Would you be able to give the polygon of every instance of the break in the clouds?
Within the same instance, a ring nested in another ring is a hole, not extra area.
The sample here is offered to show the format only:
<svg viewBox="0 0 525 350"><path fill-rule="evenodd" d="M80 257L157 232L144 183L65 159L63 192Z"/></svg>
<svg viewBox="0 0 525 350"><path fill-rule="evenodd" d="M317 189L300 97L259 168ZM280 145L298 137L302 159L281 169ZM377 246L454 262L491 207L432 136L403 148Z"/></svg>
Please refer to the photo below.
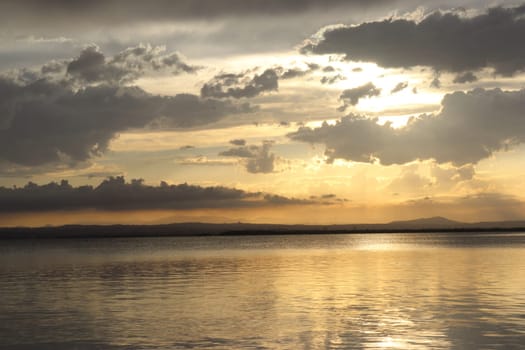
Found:
<svg viewBox="0 0 525 350"><path fill-rule="evenodd" d="M342 111L346 110L349 106L353 106L357 105L360 99L366 97L370 97L379 96L382 90L378 88L371 82L354 88L344 90L340 96L340 100L344 103L338 110Z"/></svg>
<svg viewBox="0 0 525 350"><path fill-rule="evenodd" d="M250 173L271 173L274 171L276 158L275 154L270 152L271 148L274 143L271 141L263 141L261 145L246 145L240 142L232 143L234 144L238 144L238 147L230 148L229 150L221 152L219 155L224 156L241 158L246 169ZM231 140L234 141L242 141L240 140Z"/></svg>
<svg viewBox="0 0 525 350"><path fill-rule="evenodd" d="M75 72L83 72L81 84L75 79L71 80L67 73L48 75L23 70L16 76L5 75L0 77L0 161L23 165L32 166L50 163L73 163L86 160L95 155L99 155L107 150L109 142L119 132L131 129L159 125L165 128L188 128L207 125L216 122L229 115L251 111L249 104L236 104L229 101L204 98L190 94L179 94L172 96L163 96L151 94L136 86L123 85L122 79L107 78L105 67L100 73L87 72L84 66ZM98 63L87 66L107 66L104 62L95 60ZM77 59L70 62L67 70L71 72L71 64L81 58L82 54ZM98 84L86 84L95 80Z"/></svg>
<svg viewBox="0 0 525 350"><path fill-rule="evenodd" d="M65 210L84 210L88 209L109 210L186 209L231 208L267 206L275 203L275 198L279 198L282 205L312 204L312 200L304 200L257 192L248 192L238 189L220 186L204 187L186 184L170 185L162 181L159 186L152 186L144 184L142 180L132 180L128 184L122 176L108 178L95 187L86 185L86 186L73 187L64 179L60 183L52 182L42 186L30 182L26 186L18 188L10 188L0 187L0 213L31 212Z"/></svg>
<svg viewBox="0 0 525 350"><path fill-rule="evenodd" d="M352 115L343 118L334 125L325 123L319 128L302 127L288 135L291 139L304 142L325 144L329 163L337 158L359 162L379 162L385 165L406 163L417 160L433 159L440 163L450 162L458 166L477 162L490 156L495 152L507 149L517 144L525 142L525 90L511 91L477 89L472 91L448 94L443 98L441 111L434 115L424 115L411 119L405 127L395 129L388 123L381 125L378 120Z"/></svg>
<svg viewBox="0 0 525 350"><path fill-rule="evenodd" d="M498 7L492 8L481 14L470 16L459 10L451 12L434 12L419 21L411 19L390 19L363 23L358 25L330 27L323 30L321 38L308 43L302 48L302 52L320 54L344 54L347 60L374 62L383 67L410 68L416 66L428 66L438 71L462 72L476 70L488 67L493 68L497 74L510 75L525 69L525 46L522 41L525 36L525 5L510 8Z"/></svg>

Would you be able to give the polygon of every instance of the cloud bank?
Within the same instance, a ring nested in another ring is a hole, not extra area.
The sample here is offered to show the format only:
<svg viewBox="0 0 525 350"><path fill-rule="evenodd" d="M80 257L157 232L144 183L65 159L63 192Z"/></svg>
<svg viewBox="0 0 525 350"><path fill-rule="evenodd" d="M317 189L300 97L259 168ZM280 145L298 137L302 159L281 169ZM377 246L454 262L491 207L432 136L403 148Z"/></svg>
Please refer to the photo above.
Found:
<svg viewBox="0 0 525 350"><path fill-rule="evenodd" d="M88 2L67 0L56 0L43 2L38 0L3 0L0 5L0 19L9 20L7 15L16 16L21 19L30 20L35 18L40 21L47 19L64 18L80 21L90 19L95 23L119 23L125 21L135 21L164 20L176 19L180 20L203 19L241 15L255 16L297 13L313 10L324 10L344 5L353 7L366 8L386 3L386 0L252 0L248 1L228 0L179 0L175 1L167 0L151 0L146 2L139 0L93 0Z"/></svg>
<svg viewBox="0 0 525 350"><path fill-rule="evenodd" d="M497 74L508 76L525 69L525 46L522 42L525 35L525 5L512 8L497 7L489 9L486 13L468 17L461 11L443 13L435 12L418 21L406 19L391 19L364 23L354 26L329 27L322 32L322 37L307 44L302 48L302 52L318 54L344 54L347 60L374 62L383 67L406 68L417 66L428 66L437 71L461 72L481 69L487 67L493 68Z"/></svg>
<svg viewBox="0 0 525 350"><path fill-rule="evenodd" d="M138 46L122 52L107 62L102 53L92 47L86 49L76 58L67 63L67 73L60 68L60 62L44 66L40 71L20 70L15 74L0 76L0 161L29 166L51 163L74 164L105 152L111 140L120 132L131 129L159 126L167 128L188 128L209 125L229 115L253 111L248 103L237 104L230 101L205 98L190 94L179 94L172 96L163 96L151 94L136 86L131 86L125 83L134 79L146 69L158 67L186 71L190 67L171 54L165 56L149 46Z"/></svg>
<svg viewBox="0 0 525 350"><path fill-rule="evenodd" d="M505 150L517 144L525 143L525 90L511 91L477 89L467 92L457 92L445 95L442 101L442 111L434 115L423 115L411 119L405 127L395 129L388 123L380 125L377 120L354 115L344 117L334 125L324 124L319 128L302 127L288 135L292 140L323 144L327 147L325 153L330 163L336 159L373 163L377 161L385 165L402 164L417 160L433 159L439 163L451 163L457 166L476 163L490 156L495 152Z"/></svg>
<svg viewBox="0 0 525 350"><path fill-rule="evenodd" d="M184 184L170 185L162 181L159 186L153 186L145 185L142 180L132 180L128 184L122 176L108 178L95 187L89 186L72 187L65 179L59 183L53 182L43 185L38 185L30 182L26 186L19 188L10 188L0 187L0 213L31 212L65 210L69 211L90 209L105 210L137 210L160 209L184 209L231 208L267 206L276 204L287 205L311 204L315 201L291 198L257 192L247 192L242 190L220 186L206 187Z"/></svg>

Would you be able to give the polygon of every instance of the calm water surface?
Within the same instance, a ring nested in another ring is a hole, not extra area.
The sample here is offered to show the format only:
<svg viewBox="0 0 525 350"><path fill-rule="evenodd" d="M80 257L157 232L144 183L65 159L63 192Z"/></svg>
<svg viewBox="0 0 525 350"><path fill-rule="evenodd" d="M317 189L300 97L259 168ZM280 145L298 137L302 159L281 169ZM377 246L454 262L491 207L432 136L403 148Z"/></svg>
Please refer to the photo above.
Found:
<svg viewBox="0 0 525 350"><path fill-rule="evenodd" d="M525 349L525 233L510 234L406 234L213 237L8 241L0 241L0 349L354 349Z"/></svg>

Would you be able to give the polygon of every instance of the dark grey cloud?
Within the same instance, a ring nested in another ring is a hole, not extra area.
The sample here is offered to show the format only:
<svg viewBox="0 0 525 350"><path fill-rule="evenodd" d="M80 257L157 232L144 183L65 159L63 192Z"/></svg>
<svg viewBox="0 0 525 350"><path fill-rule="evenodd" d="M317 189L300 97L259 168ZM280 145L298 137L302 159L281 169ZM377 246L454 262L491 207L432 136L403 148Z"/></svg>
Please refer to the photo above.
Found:
<svg viewBox="0 0 525 350"><path fill-rule="evenodd" d="M364 97L370 97L379 96L381 92L381 89L375 87L375 85L371 82L363 85L355 88L349 89L344 90L340 96L340 100L343 102L343 106L340 107L339 110L342 111L346 110L350 105L353 106L357 105L360 99Z"/></svg>
<svg viewBox="0 0 525 350"><path fill-rule="evenodd" d="M384 67L410 68L416 66L428 66L438 71L464 72L489 67L493 68L497 74L510 75L525 69L525 46L522 41L525 36L525 5L513 8L495 7L482 14L468 17L461 11L444 13L434 12L418 22L406 19L391 19L365 23L355 26L330 27L324 30L321 39L307 44L302 48L302 52L320 54L344 54L347 60L375 62Z"/></svg>
<svg viewBox="0 0 525 350"><path fill-rule="evenodd" d="M408 82L400 82L391 90L391 94L393 94L401 91L408 87Z"/></svg>
<svg viewBox="0 0 525 350"><path fill-rule="evenodd" d="M116 84L79 85L66 77L59 78L43 76L25 80L18 77L0 76L0 163L5 162L29 166L51 163L73 164L84 161L107 150L110 140L119 132L135 128L153 127L184 128L203 126L214 123L231 114L248 112L252 110L248 104L240 104L212 99L204 99L198 96L189 94L180 94L173 96L161 96L148 93L136 86L127 86ZM97 61L96 54L92 60Z"/></svg>
<svg viewBox="0 0 525 350"><path fill-rule="evenodd" d="M525 142L525 90L511 91L477 89L467 92L457 92L445 95L442 101L442 110L434 115L423 115L411 119L405 127L395 129L388 123L382 125L378 124L378 120L352 115L343 118L334 125L324 124L318 128L301 127L295 132L288 135L291 139L311 143L320 143L326 146L325 154L330 162L336 159L342 159L360 162L379 162L385 165L406 163L416 160L433 159L439 163L452 163L457 166L474 163L491 156L494 152L506 150L515 145Z"/></svg>
<svg viewBox="0 0 525 350"><path fill-rule="evenodd" d="M151 0L147 2L136 0L97 0L87 1L65 0L53 0L44 2L36 0L5 0L0 3L1 20L10 20L10 16L17 16L21 21L32 20L41 21L66 20L81 22L91 19L95 23L118 23L137 20L141 21L177 19L181 20L196 19L208 19L218 17L227 17L239 15L259 16L264 15L277 15L291 13L299 13L312 10L322 10L340 6L366 8L386 3L386 0L252 0L248 1L230 0L179 0L175 1L167 0Z"/></svg>
<svg viewBox="0 0 525 350"><path fill-rule="evenodd" d="M97 46L89 46L82 50L78 57L70 61L67 65L67 73L72 76L89 83L101 82L114 84L130 82L135 80L148 71L170 70L172 74L176 75L184 72L189 73L195 72L198 68L187 64L180 57L178 53L164 53L165 49L162 47L154 47L142 44L138 46L128 48L120 52L111 58L107 59ZM43 67L42 70L50 71L49 63ZM59 67L54 67L56 71Z"/></svg>
<svg viewBox="0 0 525 350"><path fill-rule="evenodd" d="M461 73L456 76L453 81L455 83L463 84L464 83L474 82L478 80L478 78L471 72L463 72L465 73Z"/></svg>
<svg viewBox="0 0 525 350"><path fill-rule="evenodd" d="M266 194L263 199L269 203L276 205L287 205L308 204L316 203L318 204L322 204L322 202L321 201L312 199L308 200L299 199L286 197L284 196L272 194Z"/></svg>
<svg viewBox="0 0 525 350"><path fill-rule="evenodd" d="M278 77L277 72L273 69L266 69L262 74L256 74L250 78L245 73L233 74L229 73L217 75L209 82L203 85L201 89L201 96L205 98L209 97L218 98L249 98L254 97L264 92L273 91L278 90Z"/></svg>
<svg viewBox="0 0 525 350"><path fill-rule="evenodd" d="M0 212L4 213L94 209L105 210L172 209L226 208L266 206L275 204L275 198L281 198L280 204L305 204L314 203L312 201L290 198L257 192L248 192L238 189L219 186L213 187L204 187L186 184L170 185L162 181L159 186L152 186L144 184L142 180L131 180L128 184L122 176L108 177L97 186L84 186L74 187L64 180L59 183L53 182L41 186L31 182L21 188L10 188L0 187Z"/></svg>
<svg viewBox="0 0 525 350"><path fill-rule="evenodd" d="M304 40L307 35L330 23L351 19L356 21L364 15L359 9L373 10L379 17L386 13L382 5L394 0L346 1L324 2L316 0L320 6L311 6L297 1L296 6L288 5L290 11L278 11L285 5L276 0L273 12L265 1L255 2L251 0L244 2L237 0L218 1L210 0L211 6L198 0L173 1L169 0L146 2L136 0L124 1L118 7L110 1L90 4L79 9L69 4L54 6L48 1L27 7L23 0L13 6L0 0L0 69L39 65L52 59L72 57L84 45L96 42L108 56L143 41L155 45L167 45L168 49L176 48L189 57L218 59L240 54L273 53L280 51L288 51ZM20 42L25 38L45 39L42 43ZM49 43L62 38L71 41L67 43Z"/></svg>
<svg viewBox="0 0 525 350"><path fill-rule="evenodd" d="M276 158L275 154L270 152L271 147L273 146L274 142L270 141L263 141L262 145L244 145L227 150L218 154L222 156L242 158L247 171L251 173L272 173L274 170Z"/></svg>
<svg viewBox="0 0 525 350"><path fill-rule="evenodd" d="M106 67L105 56L100 52L96 46L92 46L85 49L81 52L79 57L73 60L67 65L67 73L80 77L88 82L114 80L119 81L125 73L119 70L112 72L110 67ZM118 75L115 78L114 75Z"/></svg>

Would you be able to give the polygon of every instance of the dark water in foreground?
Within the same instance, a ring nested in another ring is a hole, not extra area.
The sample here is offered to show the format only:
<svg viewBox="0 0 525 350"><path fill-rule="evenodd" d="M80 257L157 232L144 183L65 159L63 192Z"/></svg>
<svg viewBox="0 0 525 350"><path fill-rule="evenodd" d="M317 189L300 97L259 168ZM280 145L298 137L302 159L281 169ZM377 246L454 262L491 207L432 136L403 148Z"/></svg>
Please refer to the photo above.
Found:
<svg viewBox="0 0 525 350"><path fill-rule="evenodd" d="M509 234L405 234L156 238L70 240L0 241L0 348L17 349L236 349L428 349L512 349L525 348L525 233Z"/></svg>

